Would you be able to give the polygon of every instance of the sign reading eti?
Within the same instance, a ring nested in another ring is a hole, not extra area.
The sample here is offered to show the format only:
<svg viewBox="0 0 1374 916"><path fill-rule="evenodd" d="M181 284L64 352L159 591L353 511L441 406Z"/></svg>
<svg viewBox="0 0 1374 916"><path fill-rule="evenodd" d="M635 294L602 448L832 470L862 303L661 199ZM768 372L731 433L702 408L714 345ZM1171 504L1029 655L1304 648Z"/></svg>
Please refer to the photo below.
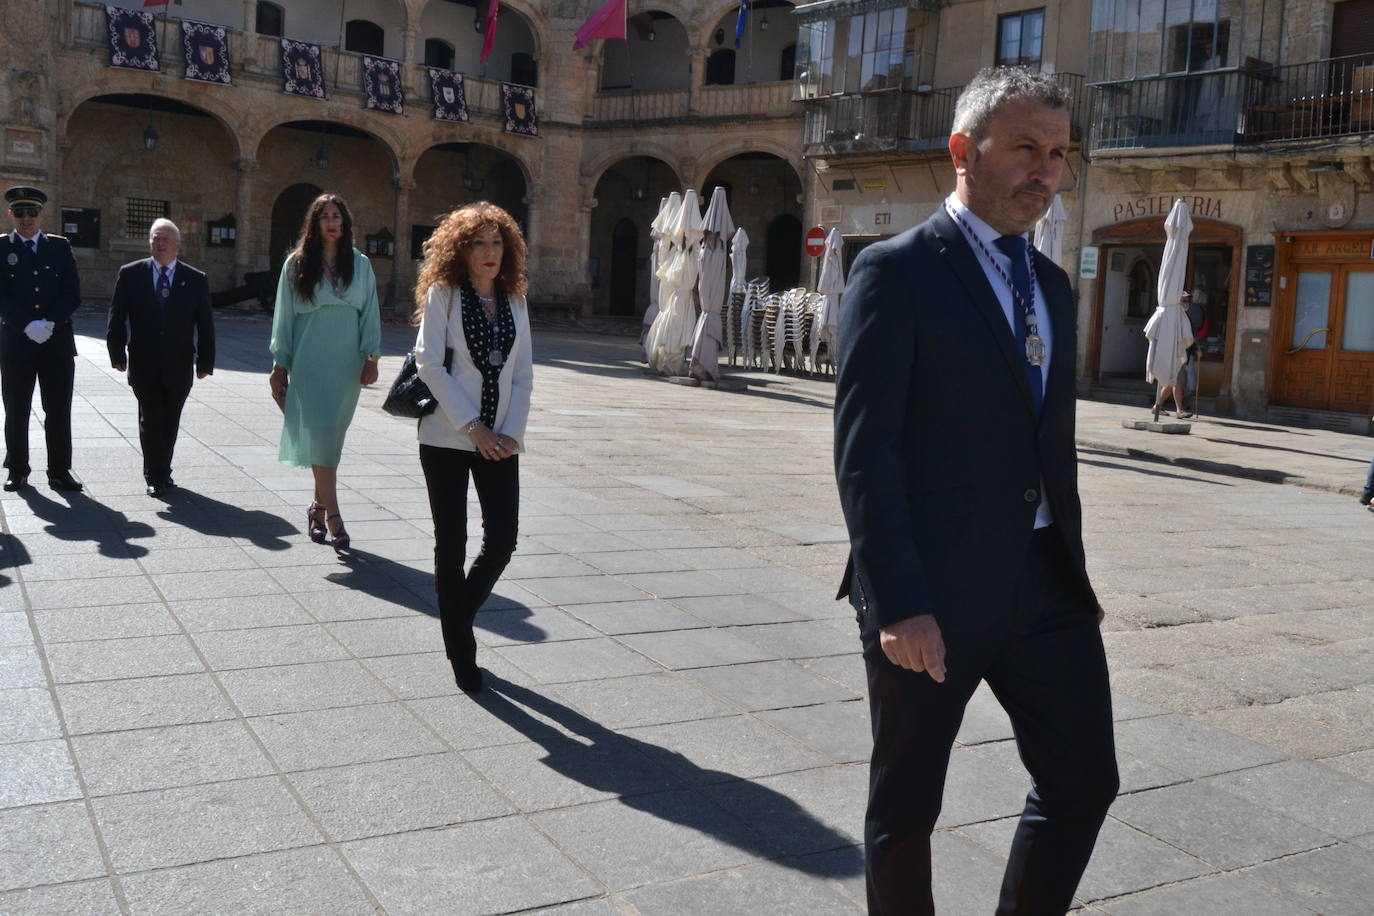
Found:
<svg viewBox="0 0 1374 916"><path fill-rule="evenodd" d="M1177 195L1158 195L1160 196L1139 197L1116 204L1114 208L1113 221L1118 222L1124 219L1132 219L1151 216L1166 216L1172 207L1175 200L1181 198ZM1183 197L1193 218L1201 217L1221 220L1222 216L1222 199L1204 196Z"/></svg>

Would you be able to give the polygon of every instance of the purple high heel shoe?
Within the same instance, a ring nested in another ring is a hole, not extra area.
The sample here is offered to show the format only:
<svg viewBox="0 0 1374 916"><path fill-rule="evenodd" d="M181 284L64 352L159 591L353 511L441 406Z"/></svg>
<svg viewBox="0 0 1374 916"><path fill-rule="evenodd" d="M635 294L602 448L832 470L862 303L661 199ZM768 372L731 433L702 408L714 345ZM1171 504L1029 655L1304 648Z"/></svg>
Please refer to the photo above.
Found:
<svg viewBox="0 0 1374 916"><path fill-rule="evenodd" d="M326 509L313 500L307 508L307 533L312 541L319 544L326 543L328 534L326 521L322 516ZM317 521L317 512L320 517Z"/></svg>
<svg viewBox="0 0 1374 916"><path fill-rule="evenodd" d="M351 538L342 524L341 516L339 514L329 515L327 520L330 519L339 518L341 522L338 532L329 536L328 542L336 551L345 552L349 550L351 543Z"/></svg>

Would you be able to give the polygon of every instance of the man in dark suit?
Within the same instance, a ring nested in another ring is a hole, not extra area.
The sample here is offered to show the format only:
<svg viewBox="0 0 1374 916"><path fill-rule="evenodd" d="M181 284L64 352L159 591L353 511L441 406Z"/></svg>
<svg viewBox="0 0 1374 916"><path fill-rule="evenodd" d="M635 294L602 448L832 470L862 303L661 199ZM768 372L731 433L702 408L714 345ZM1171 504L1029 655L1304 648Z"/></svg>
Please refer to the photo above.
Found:
<svg viewBox="0 0 1374 916"><path fill-rule="evenodd" d="M214 331L210 294L206 274L177 259L182 244L178 228L170 220L160 219L151 224L149 242L151 257L122 266L118 274L108 323L107 343L113 368L127 373L139 405L139 431L147 495L157 497L174 485L171 466L181 413L193 383L192 374L200 380L214 372Z"/></svg>
<svg viewBox="0 0 1374 916"><path fill-rule="evenodd" d="M1118 785L1106 662L1098 626L1101 610L1085 571L1075 453L1075 315L1069 279L1061 268L1028 247L1025 234L1050 204L1061 177L1070 137L1066 94L1050 78L1018 68L982 71L958 99L950 144L957 189L926 223L864 250L851 269L839 330L835 455L841 501L851 539L851 559L840 592L856 607L867 670L874 741L865 834L870 913L907 916L932 913L930 849L950 753L967 701L984 679L1009 715L1032 786L1011 850L997 913L1046 915L1067 910Z"/></svg>
<svg viewBox="0 0 1374 916"><path fill-rule="evenodd" d="M35 384L39 386L45 417L48 481L53 489L79 492L83 487L70 473L72 457L71 413L76 347L70 318L80 303L79 275L70 244L64 237L45 234L40 228L47 195L32 187L11 187L4 193L13 230L0 241L0 370L0 390L4 405L7 478L3 490L16 491L26 486L30 472L29 421Z"/></svg>

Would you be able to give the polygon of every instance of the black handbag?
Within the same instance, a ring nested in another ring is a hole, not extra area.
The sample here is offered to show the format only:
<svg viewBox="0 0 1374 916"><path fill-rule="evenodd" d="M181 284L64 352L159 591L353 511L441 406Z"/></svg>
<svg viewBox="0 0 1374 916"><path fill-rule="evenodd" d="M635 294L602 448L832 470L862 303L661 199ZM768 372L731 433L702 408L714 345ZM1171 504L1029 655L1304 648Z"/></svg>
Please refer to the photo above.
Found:
<svg viewBox="0 0 1374 916"><path fill-rule="evenodd" d="M386 397L382 409L390 415L409 419L419 419L433 412L437 407L437 402L428 386L418 375L415 353L413 348L406 356L402 366ZM446 347L444 364L446 371L451 367L452 349Z"/></svg>

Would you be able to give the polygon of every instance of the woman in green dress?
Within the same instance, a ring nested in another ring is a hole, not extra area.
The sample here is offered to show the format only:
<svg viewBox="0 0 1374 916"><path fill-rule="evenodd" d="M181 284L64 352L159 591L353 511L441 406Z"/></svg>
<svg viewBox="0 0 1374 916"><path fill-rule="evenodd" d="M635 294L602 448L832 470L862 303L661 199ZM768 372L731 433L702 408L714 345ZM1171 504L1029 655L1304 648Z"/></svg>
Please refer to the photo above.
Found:
<svg viewBox="0 0 1374 916"><path fill-rule="evenodd" d="M326 192L310 205L297 246L288 256L279 279L270 347L274 363L269 382L273 397L285 415L278 459L287 466L312 469L314 477L314 498L306 511L310 538L343 551L351 544L338 508L337 470L347 429L355 411L361 386L377 381L380 344L380 319L375 277L367 257L352 247L352 218L343 198Z"/></svg>

